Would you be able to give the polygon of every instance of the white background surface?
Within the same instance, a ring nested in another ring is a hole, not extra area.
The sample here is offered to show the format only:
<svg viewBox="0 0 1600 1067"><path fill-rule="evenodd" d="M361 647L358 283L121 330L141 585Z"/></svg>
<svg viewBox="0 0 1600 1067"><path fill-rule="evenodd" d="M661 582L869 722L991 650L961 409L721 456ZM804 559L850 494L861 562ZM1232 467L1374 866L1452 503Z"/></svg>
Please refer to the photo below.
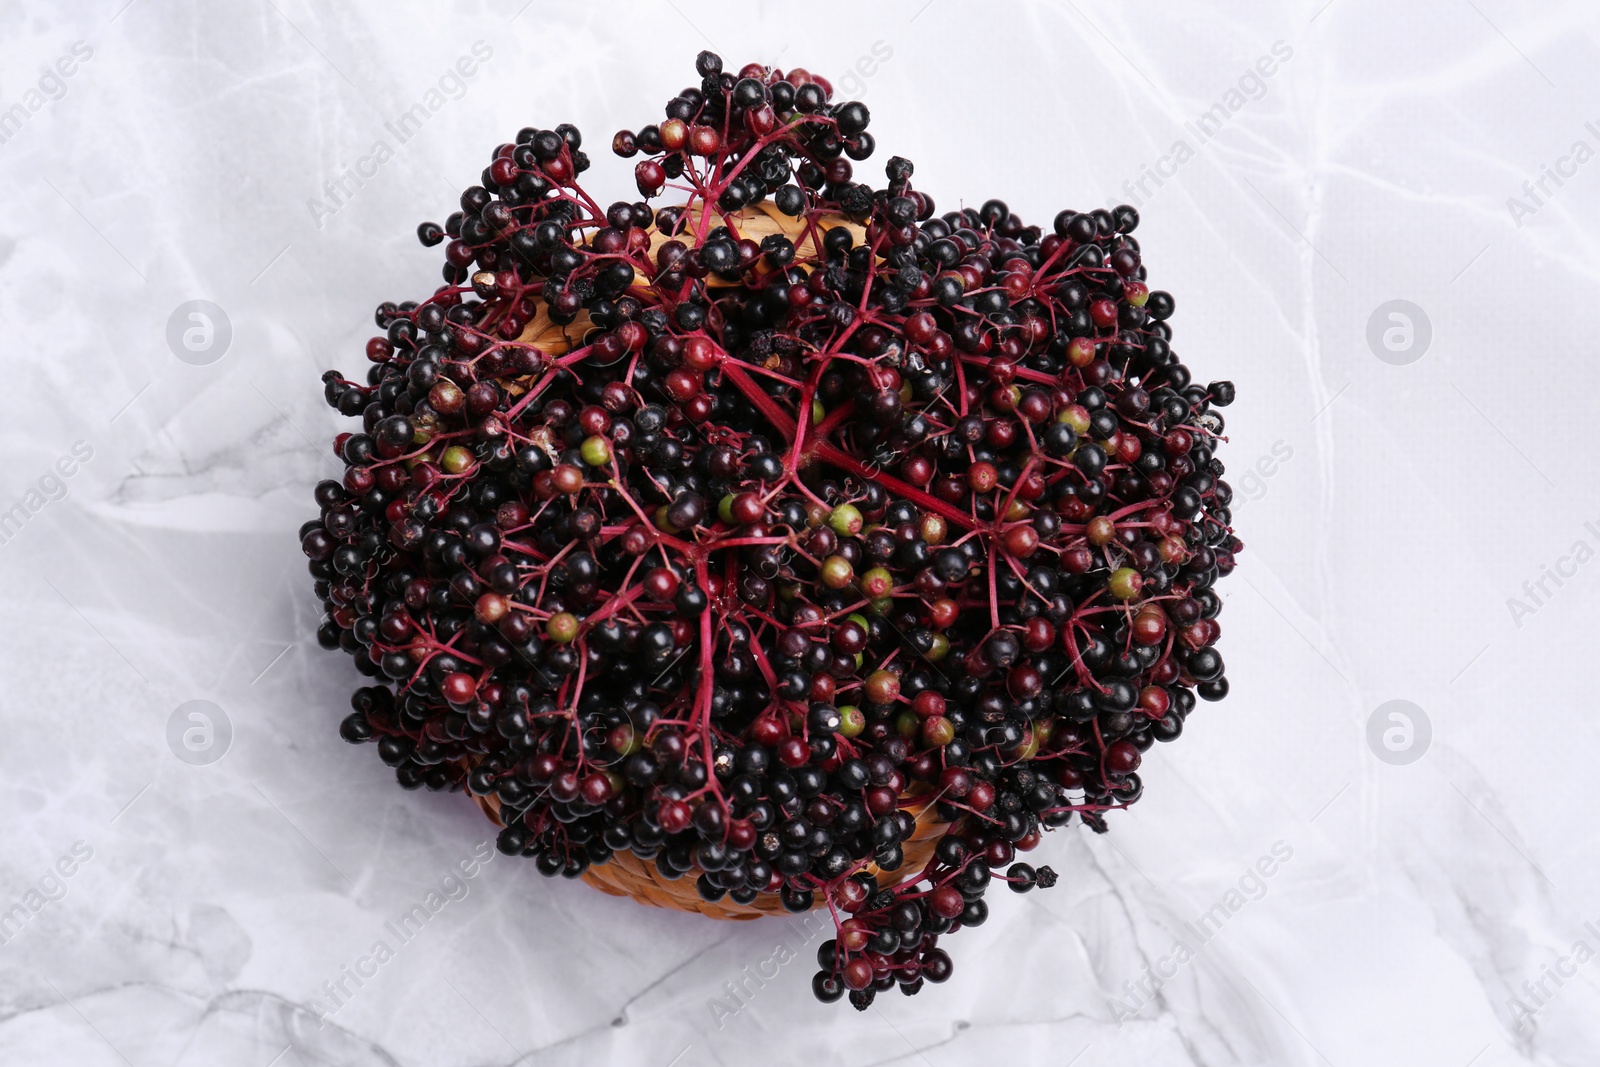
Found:
<svg viewBox="0 0 1600 1067"><path fill-rule="evenodd" d="M1600 503L1595 487L1597 264L1600 109L1594 5L1476 0L1262 4L607 4L261 2L4 4L0 108L25 102L47 67L82 40L94 53L0 148L0 511L21 501L78 441L94 454L0 549L0 716L0 908L53 896L0 946L0 1063L24 1065L471 1065L820 1063L1503 1067L1592 1064L1600 1037L1600 961L1577 963L1600 945L1594 680ZM375 303L430 293L440 259L414 242L518 127L575 121L588 137L601 201L631 192L630 168L605 151L613 130L654 121L709 40L733 67L754 60L842 77L877 42L892 52L854 94L871 106L880 159L903 153L942 209L1001 195L1030 222L1106 203L1184 141L1193 156L1140 199L1151 283L1177 295L1176 346L1200 378L1238 382L1225 450L1245 550L1222 616L1233 693L1146 761L1146 797L1098 840L1074 825L1040 850L1065 878L1052 892L995 898L991 922L953 940L954 980L861 1014L810 999L811 944L780 920L729 925L637 907L498 857L319 1028L324 989L487 838L491 829L463 797L402 793L372 753L336 739L356 673L313 641L317 611L295 535L342 421L321 402L320 370L359 371ZM190 299L214 300L231 322L231 346L208 366L180 362L165 340L169 314ZM232 725L221 760L190 766L168 746L168 717L189 700L214 702ZM385 129L481 39L494 55L403 147ZM1431 725L1399 763L1368 741L1368 717L1389 700L1413 701ZM1293 52L1208 141L1185 125L1221 101L1279 40ZM783 939L801 956L726 1019L707 1004ZM396 155L319 226L307 202L383 139ZM1242 883L1250 896L1181 967L1166 963L1177 937ZM1382 361L1367 340L1375 310L1410 300L1413 347ZM1522 190L1580 142L1587 160L1534 201ZM1248 873L1279 841L1293 856L1258 883ZM80 841L93 857L56 882L52 866ZM1133 992L1147 965L1170 972L1153 996Z"/></svg>

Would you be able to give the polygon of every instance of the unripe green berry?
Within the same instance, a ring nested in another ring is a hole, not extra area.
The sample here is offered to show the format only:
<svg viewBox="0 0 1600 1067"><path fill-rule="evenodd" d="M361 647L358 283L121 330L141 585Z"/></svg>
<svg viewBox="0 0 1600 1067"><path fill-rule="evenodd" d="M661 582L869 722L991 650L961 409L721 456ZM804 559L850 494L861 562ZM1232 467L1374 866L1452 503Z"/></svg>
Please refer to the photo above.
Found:
<svg viewBox="0 0 1600 1067"><path fill-rule="evenodd" d="M1143 585L1143 578L1137 571L1131 568L1124 567L1113 572L1108 582L1108 589L1111 595L1121 600L1131 600L1138 597Z"/></svg>
<svg viewBox="0 0 1600 1067"><path fill-rule="evenodd" d="M546 624L546 633L552 641L563 644L569 643L578 636L579 628L579 622L575 615L569 612L560 612L551 616Z"/></svg>
<svg viewBox="0 0 1600 1067"><path fill-rule="evenodd" d="M858 508L851 504L846 503L834 508L829 517L829 525L840 537L853 536L861 531L863 524L863 517Z"/></svg>
<svg viewBox="0 0 1600 1067"><path fill-rule="evenodd" d="M820 579L825 586L832 589L843 589L849 586L853 580L854 574L853 568L847 560L839 556L829 556L823 563L820 569Z"/></svg>

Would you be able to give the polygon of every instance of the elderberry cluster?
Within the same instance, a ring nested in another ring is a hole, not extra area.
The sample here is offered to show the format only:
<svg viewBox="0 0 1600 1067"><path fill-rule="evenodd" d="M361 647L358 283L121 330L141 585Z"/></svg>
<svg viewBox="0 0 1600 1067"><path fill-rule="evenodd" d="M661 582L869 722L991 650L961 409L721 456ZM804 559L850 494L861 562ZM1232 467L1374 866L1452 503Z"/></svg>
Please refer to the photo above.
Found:
<svg viewBox="0 0 1600 1067"><path fill-rule="evenodd" d="M1196 384L1171 345L1172 297L1146 285L1133 208L1059 213L1047 233L995 201L938 216L902 157L888 161L884 188L858 181L853 165L874 151L866 106L834 100L825 78L749 65L736 75L702 52L699 84L672 97L664 121L613 138L646 200L600 207L575 181L589 165L577 128L525 129L500 148L445 224L418 227L424 246L445 242L443 285L424 301L380 305L364 382L324 375L326 401L363 425L334 441L346 474L315 488L320 514L299 532L326 615L318 636L370 678L340 729L350 743L373 742L403 787L472 792L498 812L500 851L532 857L541 873L574 877L627 852L665 879L694 878L701 897L745 904L772 893L793 911L830 903L842 921L820 953L814 993L866 1007L876 991L945 980L952 966L938 939L986 919L985 889L998 880L1021 892L1057 879L1015 857L1074 816L1103 833L1103 813L1139 799L1141 753L1180 734L1196 699L1225 696L1214 581L1234 568L1229 489L1215 453L1232 384ZM678 202L655 210L647 201L671 189Z"/></svg>

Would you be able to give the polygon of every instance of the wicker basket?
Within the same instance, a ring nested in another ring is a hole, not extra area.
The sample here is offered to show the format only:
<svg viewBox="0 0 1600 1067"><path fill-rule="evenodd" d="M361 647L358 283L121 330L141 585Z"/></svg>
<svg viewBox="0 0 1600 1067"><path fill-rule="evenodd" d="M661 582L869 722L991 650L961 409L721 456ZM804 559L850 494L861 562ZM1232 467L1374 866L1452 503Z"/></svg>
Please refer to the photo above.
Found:
<svg viewBox="0 0 1600 1067"><path fill-rule="evenodd" d="M654 863L644 861L627 852L618 852L607 863L589 867L580 878L590 885L610 895L629 897L640 903L694 913L721 920L745 920L786 913L779 899L773 894L761 894L749 905L740 905L727 898L713 903L699 897L692 874L672 881L662 877ZM931 861L934 849L950 824L938 818L934 805L922 797L904 797L903 804L916 814L916 827L912 835L901 843L905 861L896 872L884 872L872 864L867 869L887 885L917 874ZM500 826L498 797L473 796L481 811ZM814 907L826 906L820 898Z"/></svg>

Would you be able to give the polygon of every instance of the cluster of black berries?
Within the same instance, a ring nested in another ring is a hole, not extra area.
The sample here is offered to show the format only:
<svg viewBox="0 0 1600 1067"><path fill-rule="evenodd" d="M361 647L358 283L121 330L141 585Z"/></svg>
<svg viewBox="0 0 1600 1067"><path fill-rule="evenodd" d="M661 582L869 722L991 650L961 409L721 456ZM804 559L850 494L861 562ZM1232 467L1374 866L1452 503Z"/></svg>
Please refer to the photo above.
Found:
<svg viewBox="0 0 1600 1067"><path fill-rule="evenodd" d="M1141 753L1179 735L1196 699L1225 695L1214 582L1235 566L1229 489L1215 453L1231 383L1196 384L1170 345L1171 296L1146 287L1133 208L1059 213L1047 234L994 201L939 216L896 156L881 190L856 180L853 166L874 148L862 103L834 103L824 78L749 65L736 75L702 52L699 83L670 100L665 121L614 138L646 198L673 189L678 205L596 204L574 180L588 166L576 128L526 129L502 147L445 225L420 226L423 245L448 241L443 286L425 301L381 305L364 382L325 375L327 402L363 425L335 442L346 476L316 487L321 512L300 534L327 617L318 635L370 677L340 730L349 742L373 742L404 786L493 795L504 824L499 849L533 857L542 873L576 876L626 850L669 878L695 876L702 896L745 903L772 892L794 911L830 902L843 922L821 952L815 994L864 1006L895 983L907 994L951 972L940 936L984 921L991 880L1023 892L1056 876L1014 859L1074 814L1103 832L1103 812L1139 798ZM917 852L915 813L950 824L935 847Z"/></svg>

